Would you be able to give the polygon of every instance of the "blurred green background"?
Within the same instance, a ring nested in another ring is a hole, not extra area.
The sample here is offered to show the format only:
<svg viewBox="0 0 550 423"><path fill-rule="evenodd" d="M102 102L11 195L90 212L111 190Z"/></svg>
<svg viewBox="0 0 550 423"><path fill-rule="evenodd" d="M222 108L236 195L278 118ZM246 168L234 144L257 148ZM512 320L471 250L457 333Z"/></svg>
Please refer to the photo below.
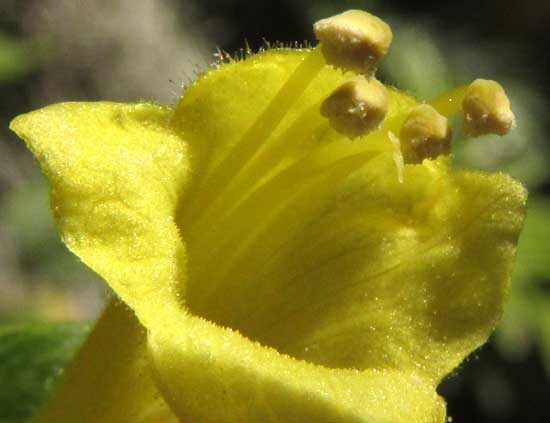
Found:
<svg viewBox="0 0 550 423"><path fill-rule="evenodd" d="M393 26L394 44L379 73L380 78L425 99L478 77L498 79L509 93L518 122L516 130L504 139L491 136L473 140L454 139L455 165L508 172L524 182L530 191L529 214L520 244L511 297L503 323L488 345L483 347L440 387L455 422L549 422L550 414L547 403L550 398L550 103L550 68L548 50L550 39L550 2L533 0L502 0L447 2L296 0L264 2L244 1L154 0L0 0L0 290L0 364L0 422L24 422L45 399L64 364L74 352L109 295L99 279L61 245L49 212L47 186L32 156L7 128L13 116L57 101L82 100L156 101L174 105L182 89L213 61L216 46L232 54L245 46L245 39L254 50L264 45L264 41L312 40L311 22L352 7L376 12ZM460 135L459 121L454 132Z"/></svg>

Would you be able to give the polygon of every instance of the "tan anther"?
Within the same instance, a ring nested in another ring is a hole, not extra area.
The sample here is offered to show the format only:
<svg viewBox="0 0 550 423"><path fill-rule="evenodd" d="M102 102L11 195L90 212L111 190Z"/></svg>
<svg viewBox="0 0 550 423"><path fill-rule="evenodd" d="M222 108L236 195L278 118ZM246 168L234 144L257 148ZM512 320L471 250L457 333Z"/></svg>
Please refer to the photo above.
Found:
<svg viewBox="0 0 550 423"><path fill-rule="evenodd" d="M385 86L375 79L368 80L363 76L357 76L344 83L339 87L322 103L321 110L321 114L329 119L330 125L337 131L351 138L357 137L378 128L384 119L388 109L389 102Z"/></svg>
<svg viewBox="0 0 550 423"><path fill-rule="evenodd" d="M392 40L392 33L390 27L383 21L377 17L361 10L349 10L338 15L317 21L314 25L314 31L317 38L321 43L322 51L327 62L337 67L358 72L367 75L373 75L377 64L387 52Z"/></svg>
<svg viewBox="0 0 550 423"><path fill-rule="evenodd" d="M464 115L464 132L468 135L476 136L487 134L491 134L506 135L515 125L515 118L510 106L510 102L502 86L496 81L481 79L477 79L468 86L462 103L462 107Z"/></svg>
<svg viewBox="0 0 550 423"><path fill-rule="evenodd" d="M437 110L428 104L421 104L413 108L406 119L400 130L399 137L401 144L401 149L405 163L420 163L426 158L435 158L441 155L446 155L450 153L450 147L452 134L446 117L437 112Z"/></svg>

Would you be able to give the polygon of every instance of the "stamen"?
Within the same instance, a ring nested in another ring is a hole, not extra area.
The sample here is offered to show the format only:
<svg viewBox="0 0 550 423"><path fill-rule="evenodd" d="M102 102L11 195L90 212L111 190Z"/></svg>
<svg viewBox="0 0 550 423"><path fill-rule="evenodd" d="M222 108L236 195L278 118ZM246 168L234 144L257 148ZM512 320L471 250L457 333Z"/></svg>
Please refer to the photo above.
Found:
<svg viewBox="0 0 550 423"><path fill-rule="evenodd" d="M389 102L385 87L378 81L374 79L369 81L363 76L357 76L344 83L333 92L321 105L321 114L329 119L330 125L337 131L350 138L358 137L378 128L384 119L389 107Z"/></svg>
<svg viewBox="0 0 550 423"><path fill-rule="evenodd" d="M506 135L515 124L515 118L510 106L510 102L502 86L495 81L481 79L477 79L468 86L462 105L464 116L464 132L469 135L475 136L493 133L491 134Z"/></svg>
<svg viewBox="0 0 550 423"><path fill-rule="evenodd" d="M373 74L377 64L386 54L392 41L392 33L390 27L383 21L377 17L361 10L349 10L340 14L319 21L314 24L314 31L317 38L321 43L322 51L328 63L345 70L352 70L369 76Z"/></svg>
<svg viewBox="0 0 550 423"><path fill-rule="evenodd" d="M363 11L352 10L330 18L324 19L316 23L314 27L317 38L321 41L321 45L314 49L291 76L268 106L249 129L223 162L213 169L203 182L200 192L204 194L198 196L192 206L187 208L180 220L185 220L188 227L198 227L190 224L204 215L205 207L211 212L219 205L216 201L226 189L228 181L232 181L246 163L255 155L295 102L326 63L327 58L331 58L331 63L340 67L354 69L372 76L376 64L386 53L391 43L392 34L388 25L378 18ZM359 102L348 107L348 123L344 123L344 133L351 137L361 135L379 125L387 110L387 100L385 93L381 94L382 88L381 84L377 83L381 88L370 90L376 95L368 102ZM336 122L334 128L341 127ZM191 233L188 238L193 238Z"/></svg>
<svg viewBox="0 0 550 423"><path fill-rule="evenodd" d="M450 153L451 130L446 117L437 112L435 108L427 104L421 104L412 109L400 130L399 136L401 143L401 149L405 163L420 163L426 158L435 158L440 155L446 155Z"/></svg>

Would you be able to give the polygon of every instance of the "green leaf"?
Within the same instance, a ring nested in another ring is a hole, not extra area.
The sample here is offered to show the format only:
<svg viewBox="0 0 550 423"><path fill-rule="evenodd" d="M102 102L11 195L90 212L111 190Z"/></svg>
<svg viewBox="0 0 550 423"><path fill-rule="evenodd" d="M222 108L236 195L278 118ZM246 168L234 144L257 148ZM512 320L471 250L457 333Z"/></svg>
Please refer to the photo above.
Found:
<svg viewBox="0 0 550 423"><path fill-rule="evenodd" d="M27 422L47 398L59 377L66 363L70 360L88 332L88 328L85 324L74 323L66 324L40 323L41 324L5 325L0 328L0 386L0 422Z"/></svg>
<svg viewBox="0 0 550 423"><path fill-rule="evenodd" d="M13 38L0 33L0 83L14 80L37 67L46 60L47 52L37 42Z"/></svg>

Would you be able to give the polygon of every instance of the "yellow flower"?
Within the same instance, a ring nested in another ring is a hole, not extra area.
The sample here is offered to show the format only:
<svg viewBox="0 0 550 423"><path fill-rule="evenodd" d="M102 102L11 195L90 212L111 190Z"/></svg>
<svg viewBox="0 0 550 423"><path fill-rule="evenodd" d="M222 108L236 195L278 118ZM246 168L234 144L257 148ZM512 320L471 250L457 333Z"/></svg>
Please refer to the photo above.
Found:
<svg viewBox="0 0 550 423"><path fill-rule="evenodd" d="M330 421L373 422L444 422L445 403L435 390L440 381L485 341L499 320L507 294L516 243L523 219L526 193L522 186L507 175L453 170L449 165L450 133L446 118L461 111L477 133L514 124L502 87L479 80L467 88L460 88L426 105L371 78L377 61L385 54L392 36L386 24L365 12L351 11L315 24L321 48L271 50L212 68L187 89L174 109L151 104L67 103L54 105L16 118L10 127L27 142L51 182L51 202L58 228L66 245L109 284L124 303L111 303L65 377L63 385L40 419L44 422L311 422Z"/></svg>

